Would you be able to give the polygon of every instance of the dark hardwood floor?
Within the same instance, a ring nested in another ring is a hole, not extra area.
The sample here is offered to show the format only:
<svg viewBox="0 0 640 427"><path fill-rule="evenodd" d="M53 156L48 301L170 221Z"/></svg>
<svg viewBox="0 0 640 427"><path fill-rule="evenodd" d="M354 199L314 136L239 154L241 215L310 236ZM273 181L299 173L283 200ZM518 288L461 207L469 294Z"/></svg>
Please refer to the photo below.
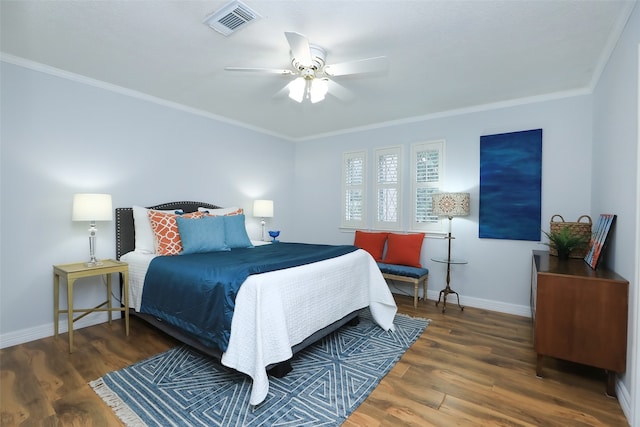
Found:
<svg viewBox="0 0 640 427"><path fill-rule="evenodd" d="M449 304L445 315L430 301L419 303L418 309L413 308L412 298L396 295L399 311L412 316L430 318L431 324L374 391L346 422L344 426L588 426L628 426L617 399L605 396L605 374L598 370L545 357L544 379L535 377L535 355L532 345L531 319L466 307L462 313L455 304ZM74 334L75 352L68 354L67 334L35 341L0 350L0 422L2 426L117 426L122 424L88 385L89 381L175 346L177 342L133 316L130 337L125 337L123 324L120 320L77 330Z"/></svg>

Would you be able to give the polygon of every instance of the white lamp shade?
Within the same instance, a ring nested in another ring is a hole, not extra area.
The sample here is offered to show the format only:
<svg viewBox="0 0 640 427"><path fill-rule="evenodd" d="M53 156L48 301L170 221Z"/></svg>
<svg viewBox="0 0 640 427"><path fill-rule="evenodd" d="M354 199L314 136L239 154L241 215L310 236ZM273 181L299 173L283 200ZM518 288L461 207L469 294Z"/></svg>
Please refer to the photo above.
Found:
<svg viewBox="0 0 640 427"><path fill-rule="evenodd" d="M112 198L110 194L91 194L83 193L81 194L75 194L73 200L73 206L72 221L110 221L113 219Z"/></svg>
<svg viewBox="0 0 640 427"><path fill-rule="evenodd" d="M328 91L328 86L325 80L319 79L315 79L311 81L310 95L310 99L312 103L316 103L325 99L325 96Z"/></svg>
<svg viewBox="0 0 640 427"><path fill-rule="evenodd" d="M253 216L262 218L273 217L274 213L273 202L272 200L255 200L253 207Z"/></svg>
<svg viewBox="0 0 640 427"><path fill-rule="evenodd" d="M470 212L470 193L437 193L432 195L432 213L437 216L445 216L449 217L458 216L467 216Z"/></svg>
<svg viewBox="0 0 640 427"><path fill-rule="evenodd" d="M307 83L305 79L301 77L298 77L288 85L289 93L289 98L297 102L301 103L303 100L305 94L306 88Z"/></svg>

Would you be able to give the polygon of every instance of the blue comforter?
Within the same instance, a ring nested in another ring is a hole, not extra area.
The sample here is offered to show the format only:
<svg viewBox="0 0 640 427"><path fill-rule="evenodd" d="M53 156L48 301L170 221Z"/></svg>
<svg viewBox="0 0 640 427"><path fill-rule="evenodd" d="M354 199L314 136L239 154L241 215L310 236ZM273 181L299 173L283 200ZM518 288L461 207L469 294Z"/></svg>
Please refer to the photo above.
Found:
<svg viewBox="0 0 640 427"><path fill-rule="evenodd" d="M357 247L349 245L334 246L293 243L279 243L248 248L235 248L229 251L169 256L161 256L153 259L146 274L140 311L152 315L189 333L208 346L214 346L225 352L229 342L231 324L236 296L240 287L249 275L294 267L340 256L355 251Z"/></svg>

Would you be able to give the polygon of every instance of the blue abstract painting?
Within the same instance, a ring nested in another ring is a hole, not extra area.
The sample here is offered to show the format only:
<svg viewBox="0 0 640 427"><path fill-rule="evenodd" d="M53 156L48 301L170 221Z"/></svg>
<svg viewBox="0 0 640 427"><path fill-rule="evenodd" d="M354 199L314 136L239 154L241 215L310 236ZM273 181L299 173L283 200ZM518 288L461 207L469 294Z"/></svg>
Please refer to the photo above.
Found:
<svg viewBox="0 0 640 427"><path fill-rule="evenodd" d="M542 163L542 129L483 136L480 139L480 192L479 215L479 238L539 241L541 234L541 185Z"/></svg>

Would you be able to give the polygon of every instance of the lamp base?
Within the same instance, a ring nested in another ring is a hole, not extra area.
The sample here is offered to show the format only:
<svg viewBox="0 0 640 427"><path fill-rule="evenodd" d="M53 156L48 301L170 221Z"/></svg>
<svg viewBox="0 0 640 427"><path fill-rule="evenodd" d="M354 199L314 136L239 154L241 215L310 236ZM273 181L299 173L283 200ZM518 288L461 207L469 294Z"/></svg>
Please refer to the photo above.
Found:
<svg viewBox="0 0 640 427"><path fill-rule="evenodd" d="M95 223L95 221L91 221L90 227L88 231L89 231L89 240L90 256L90 260L84 266L90 267L94 267L104 265L96 257L95 253L97 236L97 229Z"/></svg>
<svg viewBox="0 0 640 427"><path fill-rule="evenodd" d="M451 221L452 217L449 217L449 230L447 238L448 240L447 270L446 277L446 287L440 291L438 300L435 305L438 306L442 298L443 304L442 312L444 313L446 310L447 296L450 294L455 294L457 298L457 303L462 312L464 309L464 307L460 305L459 294L453 290L450 286L450 276L452 259L451 258L451 240L455 238L451 235Z"/></svg>
<svg viewBox="0 0 640 427"><path fill-rule="evenodd" d="M440 291L438 300L435 305L438 306L442 298L443 304L442 312L444 313L446 311L447 297L450 294L455 294L457 298L457 304L461 311L463 311L465 307L460 305L459 294L448 286L447 284L446 288L445 288Z"/></svg>

